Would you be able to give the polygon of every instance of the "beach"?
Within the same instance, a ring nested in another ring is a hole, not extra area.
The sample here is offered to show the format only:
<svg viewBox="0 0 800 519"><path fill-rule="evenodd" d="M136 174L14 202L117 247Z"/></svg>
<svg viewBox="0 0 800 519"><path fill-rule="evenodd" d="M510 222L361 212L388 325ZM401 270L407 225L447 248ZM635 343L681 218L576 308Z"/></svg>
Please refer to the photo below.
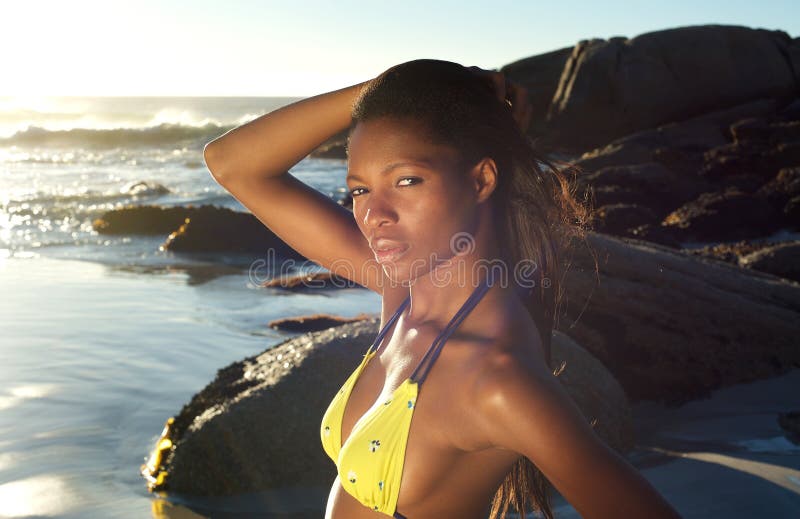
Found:
<svg viewBox="0 0 800 519"><path fill-rule="evenodd" d="M264 254L225 252L184 254L162 249L166 235L103 235L94 230L93 221L108 211L128 205L169 207L208 204L243 212L243 208L211 178L202 161L202 144L231 127L289 101L285 98L179 98L110 100L88 98L52 100L32 111L10 109L0 132L0 326L0 359L0 517L321 517L323 510L308 505L325 499L328 488L279 488L258 494L225 498L202 498L149 492L139 471L166 422L226 365L264 350L297 334L270 329L266 324L273 319L322 313L348 317L380 311L380 297L364 288L294 291L260 288L250 269ZM638 444L628 457L685 517L800 517L800 446L777 423L778 412L800 411L800 369L783 375L717 390L710 396L672 409L650 401L633 405ZM345 161L307 157L290 172L330 197L340 197L344 190ZM580 517L563 499L555 499L556 517Z"/></svg>

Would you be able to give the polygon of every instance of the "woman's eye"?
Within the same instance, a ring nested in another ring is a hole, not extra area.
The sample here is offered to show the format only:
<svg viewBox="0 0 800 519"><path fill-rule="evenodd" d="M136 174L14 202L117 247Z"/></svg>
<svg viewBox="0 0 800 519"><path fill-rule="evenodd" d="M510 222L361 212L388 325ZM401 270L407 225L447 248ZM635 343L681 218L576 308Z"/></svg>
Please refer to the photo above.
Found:
<svg viewBox="0 0 800 519"><path fill-rule="evenodd" d="M406 178L402 178L399 182L409 181L413 181L415 183L419 181L419 179L415 177L404 177ZM406 185L408 185L407 183Z"/></svg>
<svg viewBox="0 0 800 519"><path fill-rule="evenodd" d="M353 197L357 196L361 193L356 193L360 190L365 188L355 188L351 190L350 191L350 195Z"/></svg>

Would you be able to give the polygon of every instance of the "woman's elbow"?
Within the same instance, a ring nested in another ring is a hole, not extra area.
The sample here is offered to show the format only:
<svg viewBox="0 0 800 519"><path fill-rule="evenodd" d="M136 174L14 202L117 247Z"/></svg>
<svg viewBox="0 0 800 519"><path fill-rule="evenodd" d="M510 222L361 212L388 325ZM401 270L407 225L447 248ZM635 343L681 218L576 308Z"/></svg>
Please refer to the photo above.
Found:
<svg viewBox="0 0 800 519"><path fill-rule="evenodd" d="M203 152L203 157L207 168L216 181L220 183L224 176L223 167L224 161L221 155L220 144L216 140L208 142L204 147Z"/></svg>

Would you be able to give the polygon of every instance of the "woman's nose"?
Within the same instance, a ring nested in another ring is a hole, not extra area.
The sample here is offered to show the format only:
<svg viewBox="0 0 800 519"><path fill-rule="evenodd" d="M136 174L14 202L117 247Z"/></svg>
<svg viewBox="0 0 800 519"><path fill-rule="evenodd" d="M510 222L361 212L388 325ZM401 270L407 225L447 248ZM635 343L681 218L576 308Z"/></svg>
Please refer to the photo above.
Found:
<svg viewBox="0 0 800 519"><path fill-rule="evenodd" d="M363 222L366 227L377 227L384 224L395 222L397 218L394 209L389 205L387 200L374 196L370 196L370 199L364 213Z"/></svg>

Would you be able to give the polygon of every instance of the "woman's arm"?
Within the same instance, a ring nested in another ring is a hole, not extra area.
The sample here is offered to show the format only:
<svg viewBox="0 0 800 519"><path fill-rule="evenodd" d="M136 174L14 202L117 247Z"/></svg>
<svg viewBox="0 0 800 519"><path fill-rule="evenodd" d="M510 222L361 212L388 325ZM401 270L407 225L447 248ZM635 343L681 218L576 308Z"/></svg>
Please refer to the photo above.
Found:
<svg viewBox="0 0 800 519"><path fill-rule="evenodd" d="M204 146L204 159L213 178L283 241L302 255L335 273L382 294L383 274L367 241L359 229L350 211L288 173L289 169L321 144L350 125L353 102L366 82L301 100L273 111L231 130Z"/></svg>
<svg viewBox="0 0 800 519"><path fill-rule="evenodd" d="M586 519L603 519L635 517L658 519L679 519L680 515L633 466L599 439L560 383L544 366L530 366L508 354L500 354L491 363L474 387L472 397L476 405L475 419L481 436L487 444L517 452L531 460L574 508Z"/></svg>
<svg viewBox="0 0 800 519"><path fill-rule="evenodd" d="M350 125L352 104L366 81L337 90L304 99L280 108L233 129L208 143L204 149L204 158L211 173L221 185L228 180L262 179L281 175L328 139Z"/></svg>

